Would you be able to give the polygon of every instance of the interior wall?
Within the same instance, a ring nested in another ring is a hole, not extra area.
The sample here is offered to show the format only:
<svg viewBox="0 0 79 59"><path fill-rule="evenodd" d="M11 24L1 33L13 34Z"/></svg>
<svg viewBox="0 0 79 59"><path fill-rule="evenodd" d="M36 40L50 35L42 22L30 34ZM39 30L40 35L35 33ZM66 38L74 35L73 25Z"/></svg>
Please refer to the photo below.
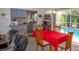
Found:
<svg viewBox="0 0 79 59"><path fill-rule="evenodd" d="M27 22L30 22L31 18L31 12L27 12L27 17L26 15L27 19Z"/></svg>
<svg viewBox="0 0 79 59"><path fill-rule="evenodd" d="M0 34L5 34L10 30L10 26L9 28L11 18L10 13L10 9L8 8L0 8ZM4 16L4 14L5 14L5 15Z"/></svg>

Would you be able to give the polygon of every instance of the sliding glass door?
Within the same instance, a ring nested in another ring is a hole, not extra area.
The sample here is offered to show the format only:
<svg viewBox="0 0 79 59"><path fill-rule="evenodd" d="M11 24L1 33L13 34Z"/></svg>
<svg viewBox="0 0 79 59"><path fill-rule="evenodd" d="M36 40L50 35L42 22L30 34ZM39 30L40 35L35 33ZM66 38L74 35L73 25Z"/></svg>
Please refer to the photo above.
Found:
<svg viewBox="0 0 79 59"><path fill-rule="evenodd" d="M66 11L61 11L60 13L60 11L56 13L56 25L58 26L62 26L75 28L79 29L79 11L77 10L64 10Z"/></svg>
<svg viewBox="0 0 79 59"><path fill-rule="evenodd" d="M79 9L71 9L69 10L65 10L60 12L60 11L56 13L56 24L57 26L61 26L61 30L63 30L61 32L67 33L65 32L73 31L74 32L73 41L74 42L75 42L79 43Z"/></svg>

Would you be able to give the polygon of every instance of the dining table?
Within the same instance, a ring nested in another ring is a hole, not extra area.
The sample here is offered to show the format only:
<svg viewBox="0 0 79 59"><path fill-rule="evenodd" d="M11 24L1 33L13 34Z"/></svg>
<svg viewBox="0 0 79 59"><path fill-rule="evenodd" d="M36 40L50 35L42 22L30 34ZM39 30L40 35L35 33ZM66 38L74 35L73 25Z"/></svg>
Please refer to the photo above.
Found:
<svg viewBox="0 0 79 59"><path fill-rule="evenodd" d="M50 31L46 29L42 29L41 31L43 35L43 39L49 43L50 45L54 46L56 52L57 50L58 52L58 48L59 44L60 44L66 41L67 37L67 34L59 32L58 32L51 30ZM36 37L36 32L34 30L32 33L32 37Z"/></svg>

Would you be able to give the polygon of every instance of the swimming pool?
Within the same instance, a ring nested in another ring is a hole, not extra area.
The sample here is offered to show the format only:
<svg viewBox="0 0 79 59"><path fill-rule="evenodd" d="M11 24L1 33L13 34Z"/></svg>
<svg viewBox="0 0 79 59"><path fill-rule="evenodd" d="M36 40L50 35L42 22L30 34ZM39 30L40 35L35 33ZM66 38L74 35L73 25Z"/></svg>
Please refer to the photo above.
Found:
<svg viewBox="0 0 79 59"><path fill-rule="evenodd" d="M79 29L66 27L61 27L61 32L67 33L68 32L74 32L73 39L73 41L79 43Z"/></svg>

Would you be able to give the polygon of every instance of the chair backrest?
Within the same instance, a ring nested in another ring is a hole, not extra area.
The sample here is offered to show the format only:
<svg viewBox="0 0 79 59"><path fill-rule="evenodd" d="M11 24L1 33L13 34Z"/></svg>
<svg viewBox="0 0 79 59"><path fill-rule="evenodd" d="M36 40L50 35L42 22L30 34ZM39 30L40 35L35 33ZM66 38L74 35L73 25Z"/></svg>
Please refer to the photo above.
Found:
<svg viewBox="0 0 79 59"><path fill-rule="evenodd" d="M9 46L12 42L12 39L15 33L17 33L17 31L11 30L10 30L6 33L6 37L4 37L8 40L8 44Z"/></svg>
<svg viewBox="0 0 79 59"><path fill-rule="evenodd" d="M35 28L35 30L41 30L41 26L40 25L36 25Z"/></svg>
<svg viewBox="0 0 79 59"><path fill-rule="evenodd" d="M16 33L13 37L13 41L12 42L14 45L15 49L13 50L18 51L24 51L26 49L28 42L28 38L20 33Z"/></svg>
<svg viewBox="0 0 79 59"><path fill-rule="evenodd" d="M43 35L41 31L42 30L35 30L36 34L36 38L38 43L41 44L43 44Z"/></svg>
<svg viewBox="0 0 79 59"><path fill-rule="evenodd" d="M51 26L47 26L47 28L46 29L50 31L51 31Z"/></svg>
<svg viewBox="0 0 79 59"><path fill-rule="evenodd" d="M73 32L68 32L67 37L65 48L65 50L69 49L71 46L73 34Z"/></svg>
<svg viewBox="0 0 79 59"><path fill-rule="evenodd" d="M61 28L60 26L55 26L54 29L55 31L60 32Z"/></svg>

